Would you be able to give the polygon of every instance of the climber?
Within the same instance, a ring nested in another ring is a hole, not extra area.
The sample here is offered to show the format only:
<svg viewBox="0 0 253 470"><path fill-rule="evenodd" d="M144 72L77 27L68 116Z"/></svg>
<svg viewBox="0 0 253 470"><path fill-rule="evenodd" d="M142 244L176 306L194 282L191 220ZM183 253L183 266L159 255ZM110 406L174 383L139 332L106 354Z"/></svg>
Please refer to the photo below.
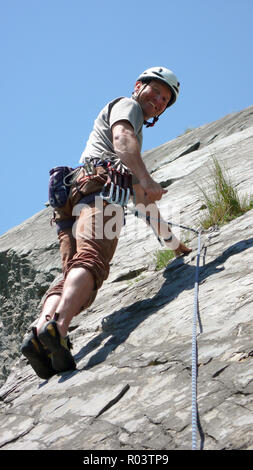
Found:
<svg viewBox="0 0 253 470"><path fill-rule="evenodd" d="M59 372L75 369L76 365L70 350L71 345L67 334L69 325L73 317L92 304L100 287L109 274L109 264L116 250L123 219L120 205L110 203L105 199L98 197L108 181L109 168L111 172L111 179L117 172L117 176L128 175L128 183L124 190L129 190L135 197L135 204L142 204L146 207L152 204L155 209L159 222L156 229L157 235L163 238L166 246L174 250L175 255L186 255L192 251L177 239L161 216L155 202L160 200L166 191L150 175L141 157L142 135L142 126L153 127L163 112L176 102L179 92L179 82L173 72L163 67L153 67L143 72L138 78L131 98L124 97L115 99L104 107L94 122L94 126L80 160L82 164L72 185L65 205L55 209L54 218L58 233L64 278L61 282L48 291L39 320L28 337L23 340L21 350L39 377L46 379ZM106 224L116 221L117 231L114 237L107 237L104 230ZM98 238L95 226L97 220L101 221L102 235ZM121 172L113 171L117 162ZM75 209L83 205L78 215ZM108 183L112 188L112 178Z"/></svg>

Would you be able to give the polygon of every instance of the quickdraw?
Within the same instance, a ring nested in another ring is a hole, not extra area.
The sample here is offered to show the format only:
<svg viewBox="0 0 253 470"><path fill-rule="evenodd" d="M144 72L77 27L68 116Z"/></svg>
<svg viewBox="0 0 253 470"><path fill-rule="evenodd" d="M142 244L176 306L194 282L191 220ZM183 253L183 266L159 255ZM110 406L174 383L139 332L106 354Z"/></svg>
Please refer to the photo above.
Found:
<svg viewBox="0 0 253 470"><path fill-rule="evenodd" d="M126 167L119 161L114 162L108 162L107 168L108 174L107 180L100 193L100 197L107 201L108 203L117 204L123 207L126 207L129 201L130 196L133 195L132 175Z"/></svg>

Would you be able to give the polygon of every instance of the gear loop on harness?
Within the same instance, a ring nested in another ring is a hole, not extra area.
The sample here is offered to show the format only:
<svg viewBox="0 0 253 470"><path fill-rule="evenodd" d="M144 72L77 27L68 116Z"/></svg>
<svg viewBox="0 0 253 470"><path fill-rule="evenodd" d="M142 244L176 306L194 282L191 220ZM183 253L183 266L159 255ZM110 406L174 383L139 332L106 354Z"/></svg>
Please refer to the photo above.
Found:
<svg viewBox="0 0 253 470"><path fill-rule="evenodd" d="M109 161L107 165L108 178L104 186L101 191L100 196L109 203L117 204L123 207L126 207L129 201L130 196L133 195L132 174L126 166L122 162L119 158L118 158L113 161Z"/></svg>
<svg viewBox="0 0 253 470"><path fill-rule="evenodd" d="M76 168L71 170L64 179L63 184L67 187L75 186L78 192L79 190L79 182L83 183L90 178L96 175L96 167L102 166L106 171L107 175L107 179L99 195L103 199L112 204L118 204L123 207L126 207L129 201L130 196L134 193L133 189L132 178L133 175L116 154L103 152L102 158L90 158L86 157L84 163ZM79 173L83 172L83 174Z"/></svg>

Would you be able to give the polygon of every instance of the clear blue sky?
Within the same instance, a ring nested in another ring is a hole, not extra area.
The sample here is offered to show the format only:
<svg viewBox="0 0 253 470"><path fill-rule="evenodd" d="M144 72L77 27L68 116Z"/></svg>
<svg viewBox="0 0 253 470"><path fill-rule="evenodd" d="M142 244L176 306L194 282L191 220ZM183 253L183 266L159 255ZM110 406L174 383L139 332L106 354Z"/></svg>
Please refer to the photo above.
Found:
<svg viewBox="0 0 253 470"><path fill-rule="evenodd" d="M77 166L80 156L92 127L93 121L102 107L110 100L118 96L130 96L136 79L140 72L151 66L165 65L177 74L181 83L181 95L176 104L161 117L159 123L153 128L144 130L144 150L151 149L177 137L190 127L197 127L218 119L232 112L239 111L253 104L253 87L252 34L253 0L180 0L139 1L127 0L0 0L0 52L1 76L0 97L1 211L0 234L22 222L42 209L48 198L48 173L50 168L59 165Z"/></svg>

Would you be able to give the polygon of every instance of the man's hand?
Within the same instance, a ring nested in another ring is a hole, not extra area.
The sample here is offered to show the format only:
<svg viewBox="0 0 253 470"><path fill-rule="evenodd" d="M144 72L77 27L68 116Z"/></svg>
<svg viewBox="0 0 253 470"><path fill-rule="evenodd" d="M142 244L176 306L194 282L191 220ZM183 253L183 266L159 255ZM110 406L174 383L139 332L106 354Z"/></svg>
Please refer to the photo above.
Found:
<svg viewBox="0 0 253 470"><path fill-rule="evenodd" d="M192 249L185 246L184 243L180 242L180 243L177 249L173 250L176 257L178 257L182 255L188 255L191 251L192 253Z"/></svg>
<svg viewBox="0 0 253 470"><path fill-rule="evenodd" d="M140 179L140 184L144 192L144 196L146 204L153 203L161 199L162 197L167 191L161 187L161 185L154 181L151 176L148 177Z"/></svg>

